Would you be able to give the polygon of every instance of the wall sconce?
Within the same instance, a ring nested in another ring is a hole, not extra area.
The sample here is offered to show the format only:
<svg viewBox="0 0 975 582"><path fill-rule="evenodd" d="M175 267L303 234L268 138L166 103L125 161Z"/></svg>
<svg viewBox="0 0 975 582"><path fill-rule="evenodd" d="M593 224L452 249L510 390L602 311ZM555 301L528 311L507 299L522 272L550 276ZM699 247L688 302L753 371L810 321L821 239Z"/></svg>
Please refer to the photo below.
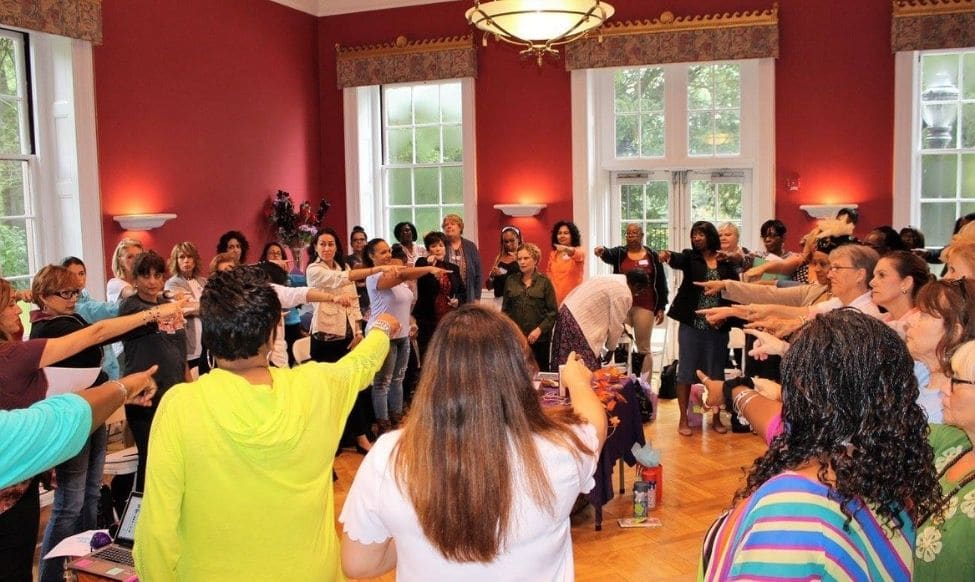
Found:
<svg viewBox="0 0 975 582"><path fill-rule="evenodd" d="M539 212L547 207L547 204L495 204L494 208L501 211L504 214L511 217L523 217L536 216Z"/></svg>
<svg viewBox="0 0 975 582"><path fill-rule="evenodd" d="M785 186L786 190L790 192L794 192L799 191L800 187L800 177L798 173L792 173L785 179Z"/></svg>
<svg viewBox="0 0 975 582"><path fill-rule="evenodd" d="M133 214L113 216L113 220L119 223L124 230L135 231L146 231L160 227L170 220L177 218L177 214L165 214L155 213L153 214Z"/></svg>
<svg viewBox="0 0 975 582"><path fill-rule="evenodd" d="M834 218L839 210L846 208L854 209L858 208L858 204L807 204L805 205L800 205L800 209L806 212L810 217L818 219L825 218Z"/></svg>

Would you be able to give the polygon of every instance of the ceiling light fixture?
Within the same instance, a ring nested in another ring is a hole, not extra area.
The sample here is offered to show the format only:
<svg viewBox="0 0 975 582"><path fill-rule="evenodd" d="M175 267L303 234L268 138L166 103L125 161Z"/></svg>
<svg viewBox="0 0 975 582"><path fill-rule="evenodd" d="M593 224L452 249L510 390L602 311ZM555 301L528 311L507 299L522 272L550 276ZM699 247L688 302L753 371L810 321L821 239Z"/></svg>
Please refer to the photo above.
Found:
<svg viewBox="0 0 975 582"><path fill-rule="evenodd" d="M555 48L582 38L603 24L616 11L611 4L597 0L493 0L485 2L474 0L474 6L465 13L468 23L485 32L484 41L486 45L488 35L494 35L496 40L523 47L522 56L535 56L540 67L545 55L557 56L560 52Z"/></svg>

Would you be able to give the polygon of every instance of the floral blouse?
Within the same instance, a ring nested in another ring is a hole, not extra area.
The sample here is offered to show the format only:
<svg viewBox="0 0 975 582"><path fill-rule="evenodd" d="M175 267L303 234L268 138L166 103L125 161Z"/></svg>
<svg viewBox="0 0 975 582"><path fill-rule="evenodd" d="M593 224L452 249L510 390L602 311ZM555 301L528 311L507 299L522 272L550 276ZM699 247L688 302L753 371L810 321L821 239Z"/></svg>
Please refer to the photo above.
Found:
<svg viewBox="0 0 975 582"><path fill-rule="evenodd" d="M975 536L975 479L953 493L945 505L943 515L923 522L918 527L916 543L914 580L975 580L975 559L972 552L972 540ZM973 447L963 431L952 426L932 424L929 440L934 450L936 470L940 473ZM961 481L950 481L942 474L940 480L943 493L947 494L955 489ZM968 479L971 473L962 479Z"/></svg>

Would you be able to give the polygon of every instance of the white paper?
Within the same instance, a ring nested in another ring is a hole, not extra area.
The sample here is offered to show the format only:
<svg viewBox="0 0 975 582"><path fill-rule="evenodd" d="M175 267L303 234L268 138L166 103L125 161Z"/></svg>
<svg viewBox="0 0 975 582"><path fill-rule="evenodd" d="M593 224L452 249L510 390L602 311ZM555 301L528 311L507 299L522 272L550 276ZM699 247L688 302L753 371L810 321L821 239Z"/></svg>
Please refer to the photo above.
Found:
<svg viewBox="0 0 975 582"><path fill-rule="evenodd" d="M100 371L99 367L85 368L69 368L48 366L43 368L48 384L47 397L83 390L91 386L96 379Z"/></svg>
<svg viewBox="0 0 975 582"><path fill-rule="evenodd" d="M100 531L108 534L108 530L89 530L78 534L68 537L55 546L44 558L45 559L60 557L76 557L88 555L92 550L90 544L92 538L95 533Z"/></svg>

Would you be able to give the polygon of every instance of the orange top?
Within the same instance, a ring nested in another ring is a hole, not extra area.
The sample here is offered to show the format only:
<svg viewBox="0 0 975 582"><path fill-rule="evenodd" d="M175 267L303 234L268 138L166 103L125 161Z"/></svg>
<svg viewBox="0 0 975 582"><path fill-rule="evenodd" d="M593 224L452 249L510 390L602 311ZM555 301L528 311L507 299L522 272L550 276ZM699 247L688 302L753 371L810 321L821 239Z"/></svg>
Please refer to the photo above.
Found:
<svg viewBox="0 0 975 582"><path fill-rule="evenodd" d="M582 283L585 255L581 247L575 247L574 253L570 255L558 251L552 250L550 254L546 274L553 284L555 290L557 306L560 306L565 297L577 286Z"/></svg>

